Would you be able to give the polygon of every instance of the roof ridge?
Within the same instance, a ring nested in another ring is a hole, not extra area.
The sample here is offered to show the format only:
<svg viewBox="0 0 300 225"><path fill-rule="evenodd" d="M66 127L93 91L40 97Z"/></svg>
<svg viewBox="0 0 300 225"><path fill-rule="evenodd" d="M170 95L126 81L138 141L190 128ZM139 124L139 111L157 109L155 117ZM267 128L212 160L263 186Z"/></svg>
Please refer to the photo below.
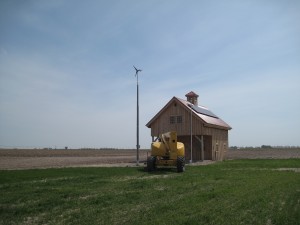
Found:
<svg viewBox="0 0 300 225"><path fill-rule="evenodd" d="M182 99L178 97L174 96L176 98L179 100L189 103L193 105L195 104L192 103L184 99ZM205 106L201 105L196 104L198 105L195 105L196 106L204 108L209 110L210 109Z"/></svg>
<svg viewBox="0 0 300 225"><path fill-rule="evenodd" d="M198 117L202 120L209 126L214 126L221 127L227 129L232 129L227 123L213 113L211 112L209 108L207 108L204 106L195 105L186 100L173 96L173 98L169 100L169 101L152 119L145 125L150 128L151 125L156 118L160 116L161 113L170 105L172 101L176 100L180 102L184 108L185 107L188 110L194 109L191 111ZM200 111L197 110L197 109L197 107L205 111ZM206 111L210 111L209 112L204 112ZM190 106L191 104L191 108Z"/></svg>

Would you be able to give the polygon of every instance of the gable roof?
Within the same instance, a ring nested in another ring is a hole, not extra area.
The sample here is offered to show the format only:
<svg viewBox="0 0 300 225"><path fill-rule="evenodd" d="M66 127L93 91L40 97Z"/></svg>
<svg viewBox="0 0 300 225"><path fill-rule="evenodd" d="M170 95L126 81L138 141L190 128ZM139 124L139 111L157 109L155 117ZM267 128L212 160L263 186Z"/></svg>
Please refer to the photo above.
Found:
<svg viewBox="0 0 300 225"><path fill-rule="evenodd" d="M189 111L192 109L192 113L200 119L208 126L216 126L221 129L225 129L228 130L232 129L228 124L218 117L207 108L203 106L197 106L185 100L178 98L174 96L150 121L145 125L149 128L151 128L151 124L169 107L169 105L173 103L174 101L179 102L182 107Z"/></svg>

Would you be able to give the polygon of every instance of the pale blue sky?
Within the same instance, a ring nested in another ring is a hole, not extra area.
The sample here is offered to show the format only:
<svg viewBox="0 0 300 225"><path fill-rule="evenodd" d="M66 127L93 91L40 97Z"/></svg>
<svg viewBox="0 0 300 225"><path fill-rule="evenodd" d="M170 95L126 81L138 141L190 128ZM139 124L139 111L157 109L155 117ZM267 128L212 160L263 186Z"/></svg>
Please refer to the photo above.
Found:
<svg viewBox="0 0 300 225"><path fill-rule="evenodd" d="M136 81L132 64L144 70L140 74L140 143L142 148L149 148L151 140L150 131L145 125L173 96L185 99L185 94L192 90L199 95L199 104L207 107L233 127L229 134L229 144L241 146L280 145L300 145L300 1L294 0L197 1L169 0L153 0L143 1L133 0L111 1L39 0L1 0L0 8L0 146L45 147L102 147L135 148L136 142Z"/></svg>

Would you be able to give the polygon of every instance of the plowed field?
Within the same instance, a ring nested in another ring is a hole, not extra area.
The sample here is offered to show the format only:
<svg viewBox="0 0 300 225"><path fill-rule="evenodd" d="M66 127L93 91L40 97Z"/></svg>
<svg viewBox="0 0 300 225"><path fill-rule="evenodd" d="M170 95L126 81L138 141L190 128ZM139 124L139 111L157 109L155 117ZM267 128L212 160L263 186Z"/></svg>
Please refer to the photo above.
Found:
<svg viewBox="0 0 300 225"><path fill-rule="evenodd" d="M123 166L136 166L136 150L61 150L28 149L27 149L0 149L0 169L23 169L46 168L75 167L80 167ZM283 159L290 158L300 158L300 149L253 149L249 150L229 150L227 154L227 159L249 159L260 158L264 159L269 158ZM140 165L143 165L147 158L148 150L139 150Z"/></svg>

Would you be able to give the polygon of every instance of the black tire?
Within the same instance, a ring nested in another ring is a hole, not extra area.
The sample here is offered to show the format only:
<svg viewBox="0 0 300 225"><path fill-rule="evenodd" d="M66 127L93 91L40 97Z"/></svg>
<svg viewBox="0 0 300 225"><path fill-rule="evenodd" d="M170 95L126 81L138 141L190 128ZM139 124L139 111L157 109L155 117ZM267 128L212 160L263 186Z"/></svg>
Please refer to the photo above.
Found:
<svg viewBox="0 0 300 225"><path fill-rule="evenodd" d="M156 168L156 157L151 156L147 158L147 168L148 172L151 172L155 170Z"/></svg>
<svg viewBox="0 0 300 225"><path fill-rule="evenodd" d="M185 168L185 158L181 156L180 156L178 157L177 158L177 171L178 173L183 172L184 172Z"/></svg>

